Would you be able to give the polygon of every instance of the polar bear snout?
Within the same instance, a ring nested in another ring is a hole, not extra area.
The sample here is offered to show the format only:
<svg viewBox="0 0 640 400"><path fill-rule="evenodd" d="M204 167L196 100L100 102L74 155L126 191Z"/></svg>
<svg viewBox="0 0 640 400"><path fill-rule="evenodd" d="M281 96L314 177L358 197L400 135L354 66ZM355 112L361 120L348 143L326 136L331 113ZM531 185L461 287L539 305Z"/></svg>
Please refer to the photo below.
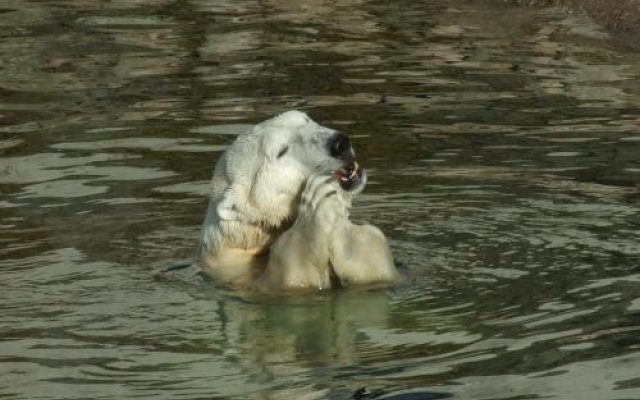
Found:
<svg viewBox="0 0 640 400"><path fill-rule="evenodd" d="M332 157L337 158L343 160L353 160L355 157L355 153L348 137L345 133L338 132L330 138L328 142L329 152Z"/></svg>
<svg viewBox="0 0 640 400"><path fill-rule="evenodd" d="M340 132L338 132L329 138L328 142L329 152L332 157L344 162L340 169L333 171L333 175L337 178L340 185L343 190L356 193L360 192L363 188L366 182L366 175L364 170L356 160L355 156L355 152L351 143L347 135Z"/></svg>

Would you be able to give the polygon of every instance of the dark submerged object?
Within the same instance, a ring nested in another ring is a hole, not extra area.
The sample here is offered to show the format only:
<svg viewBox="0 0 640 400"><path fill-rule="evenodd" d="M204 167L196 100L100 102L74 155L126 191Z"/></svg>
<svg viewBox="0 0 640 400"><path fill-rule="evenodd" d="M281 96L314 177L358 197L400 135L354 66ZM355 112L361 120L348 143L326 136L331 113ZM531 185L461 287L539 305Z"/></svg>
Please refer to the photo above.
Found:
<svg viewBox="0 0 640 400"><path fill-rule="evenodd" d="M435 400L449 398L453 395L448 393L420 391L392 394L386 394L384 390L378 389L370 391L365 387L361 387L351 396L350 400L370 400L374 399L383 400Z"/></svg>

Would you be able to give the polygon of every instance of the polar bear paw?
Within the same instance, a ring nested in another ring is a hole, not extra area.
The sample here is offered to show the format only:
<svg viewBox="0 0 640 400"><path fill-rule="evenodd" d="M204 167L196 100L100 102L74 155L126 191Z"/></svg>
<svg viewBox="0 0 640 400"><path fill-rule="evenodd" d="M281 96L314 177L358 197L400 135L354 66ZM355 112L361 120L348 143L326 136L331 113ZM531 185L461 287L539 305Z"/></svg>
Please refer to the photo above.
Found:
<svg viewBox="0 0 640 400"><path fill-rule="evenodd" d="M322 227L326 231L331 231L337 223L348 220L349 209L351 205L351 200L347 193L341 188L337 179L333 176L321 175L314 175L308 179L304 190L303 191L298 211L298 220L314 227Z"/></svg>

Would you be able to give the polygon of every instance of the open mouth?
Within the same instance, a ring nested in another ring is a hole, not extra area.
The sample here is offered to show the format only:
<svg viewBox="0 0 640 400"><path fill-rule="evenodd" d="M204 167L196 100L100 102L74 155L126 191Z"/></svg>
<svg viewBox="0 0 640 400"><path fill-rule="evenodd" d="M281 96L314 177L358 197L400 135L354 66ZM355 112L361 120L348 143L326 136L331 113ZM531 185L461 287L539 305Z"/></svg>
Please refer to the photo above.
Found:
<svg viewBox="0 0 640 400"><path fill-rule="evenodd" d="M344 190L349 191L353 189L357 186L356 184L362 180L363 169L358 162L354 160L339 170L335 171L334 175L338 178L340 185Z"/></svg>

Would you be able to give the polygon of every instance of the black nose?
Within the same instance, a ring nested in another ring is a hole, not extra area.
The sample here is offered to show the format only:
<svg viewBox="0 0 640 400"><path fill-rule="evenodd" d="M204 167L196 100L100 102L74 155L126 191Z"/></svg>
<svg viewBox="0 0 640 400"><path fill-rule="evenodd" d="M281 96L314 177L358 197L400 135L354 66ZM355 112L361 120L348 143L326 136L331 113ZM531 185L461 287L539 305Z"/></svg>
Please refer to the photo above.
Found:
<svg viewBox="0 0 640 400"><path fill-rule="evenodd" d="M330 138L328 144L329 148L329 152L332 157L339 158L348 158L353 157L353 152L351 144L349 139L346 134L341 133L337 133Z"/></svg>

